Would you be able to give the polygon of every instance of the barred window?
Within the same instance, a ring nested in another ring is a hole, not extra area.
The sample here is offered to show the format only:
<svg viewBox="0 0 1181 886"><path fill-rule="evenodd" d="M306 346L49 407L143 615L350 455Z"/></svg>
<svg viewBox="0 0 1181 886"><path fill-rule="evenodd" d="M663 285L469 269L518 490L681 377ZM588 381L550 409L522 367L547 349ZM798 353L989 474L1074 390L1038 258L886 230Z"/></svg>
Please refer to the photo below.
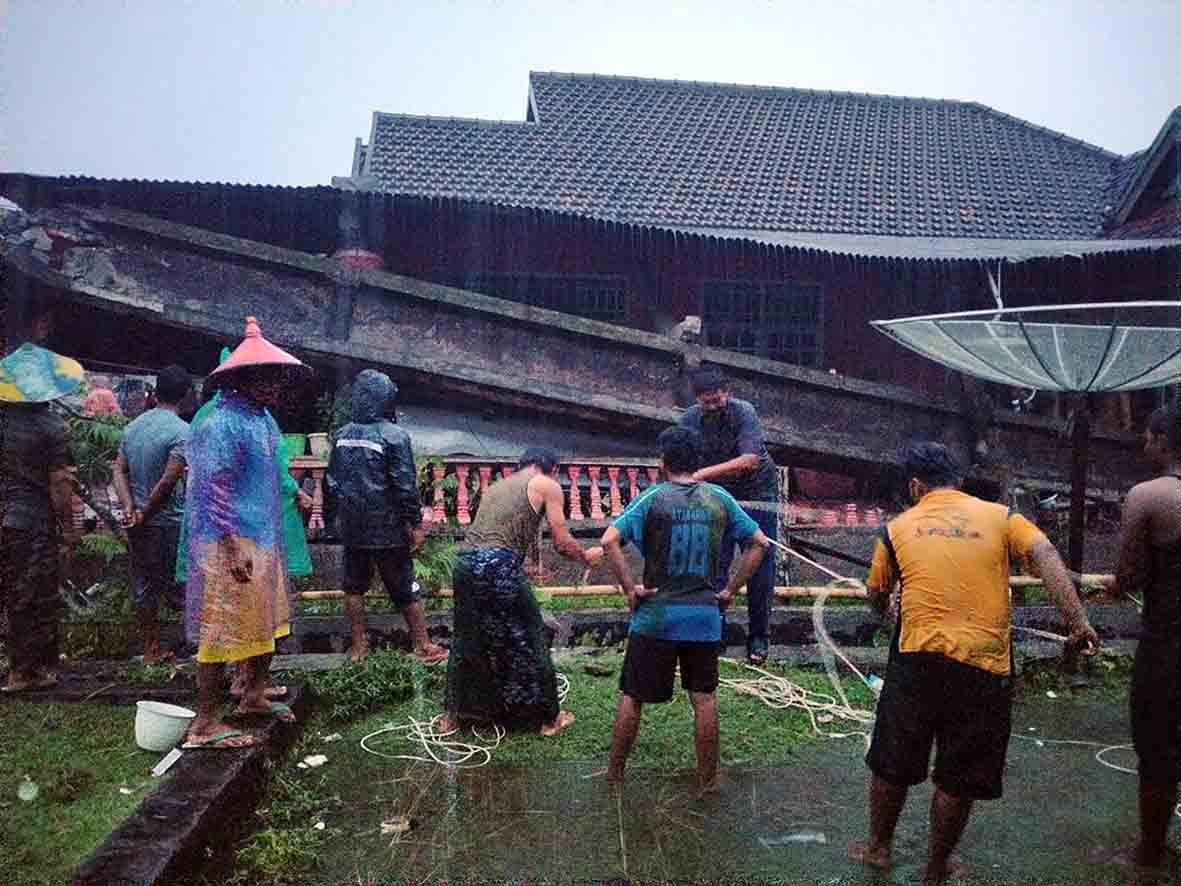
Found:
<svg viewBox="0 0 1181 886"><path fill-rule="evenodd" d="M791 281L706 281L703 286L703 331L706 344L770 359L821 369L823 362L823 290L821 285Z"/></svg>
<svg viewBox="0 0 1181 886"><path fill-rule="evenodd" d="M507 300L616 324L625 324L627 320L626 280L623 276L575 275L520 273L481 273L465 274L457 284L464 288Z"/></svg>

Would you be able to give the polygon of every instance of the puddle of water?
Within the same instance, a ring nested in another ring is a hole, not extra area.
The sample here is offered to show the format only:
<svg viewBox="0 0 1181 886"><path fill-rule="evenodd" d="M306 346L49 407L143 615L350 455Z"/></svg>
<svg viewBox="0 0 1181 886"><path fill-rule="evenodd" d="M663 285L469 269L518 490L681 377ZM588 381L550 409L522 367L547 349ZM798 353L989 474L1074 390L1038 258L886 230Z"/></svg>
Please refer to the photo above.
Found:
<svg viewBox="0 0 1181 886"><path fill-rule="evenodd" d="M845 856L849 843L865 838L868 817L862 743L852 739L810 745L785 764L731 767L721 792L696 800L691 772L632 771L621 791L592 775L603 761L527 766L495 764L469 771L385 760L362 753L353 742L336 742L331 790L343 799L343 809L325 819L342 833L326 845L316 883L357 882L358 877L409 883L466 878L561 881L626 877L634 881L702 880L897 884L917 882L925 858L930 784L913 788L896 835L896 868L884 876L862 869ZM978 881L1091 883L1110 877L1115 870L1090 864L1115 845L1126 845L1136 828L1135 777L1102 767L1094 761L1095 748L1052 745L1016 740L1011 744L1004 800L978 804L959 851ZM1126 714L1121 706L1036 700L1016 707L1014 733L1044 738L1078 738L1115 743L1127 740ZM405 833L382 833L382 823L411 817L415 828ZM1114 754L1111 761L1127 765L1134 756Z"/></svg>

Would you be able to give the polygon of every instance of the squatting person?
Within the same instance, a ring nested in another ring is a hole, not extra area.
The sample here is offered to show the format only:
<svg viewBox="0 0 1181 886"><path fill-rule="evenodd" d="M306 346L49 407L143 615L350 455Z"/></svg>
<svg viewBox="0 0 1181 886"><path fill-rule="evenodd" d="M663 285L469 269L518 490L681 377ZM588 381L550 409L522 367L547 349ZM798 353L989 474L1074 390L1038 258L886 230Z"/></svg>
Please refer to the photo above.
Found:
<svg viewBox="0 0 1181 886"><path fill-rule="evenodd" d="M619 581L632 610L614 725L608 779L622 781L625 765L639 728L643 704L669 702L673 695L675 670L680 666L682 688L688 692L694 712L698 788L708 790L716 784L718 757L718 717L715 699L721 631L720 610L730 603L734 593L756 573L770 544L768 538L723 488L694 479L701 462L702 443L698 433L681 427L665 429L658 441L660 464L667 481L646 490L607 530L601 541L610 566ZM734 574L719 592L713 582L723 551L737 544L745 548ZM622 545L628 541L638 547L644 559L643 587L637 586L623 556Z"/></svg>

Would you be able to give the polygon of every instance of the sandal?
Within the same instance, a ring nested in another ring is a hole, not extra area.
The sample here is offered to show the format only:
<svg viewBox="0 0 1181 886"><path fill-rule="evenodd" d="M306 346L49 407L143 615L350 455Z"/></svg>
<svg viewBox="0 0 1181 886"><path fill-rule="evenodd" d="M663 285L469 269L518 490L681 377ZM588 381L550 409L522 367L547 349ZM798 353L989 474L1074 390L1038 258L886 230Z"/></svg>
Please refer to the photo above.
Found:
<svg viewBox="0 0 1181 886"><path fill-rule="evenodd" d="M283 723L297 723L296 715L288 705L277 701L270 701L267 710L253 710L249 709L243 710L240 704L234 711L234 715L243 717L257 715L264 716L268 714L273 715L276 720Z"/></svg>
<svg viewBox="0 0 1181 886"><path fill-rule="evenodd" d="M190 740L185 742L181 747L185 750L198 750L202 749L217 750L231 750L254 746L260 743L257 736L237 730L229 730L217 734L206 739L197 741ZM230 740L239 738L244 738L249 740L236 742Z"/></svg>

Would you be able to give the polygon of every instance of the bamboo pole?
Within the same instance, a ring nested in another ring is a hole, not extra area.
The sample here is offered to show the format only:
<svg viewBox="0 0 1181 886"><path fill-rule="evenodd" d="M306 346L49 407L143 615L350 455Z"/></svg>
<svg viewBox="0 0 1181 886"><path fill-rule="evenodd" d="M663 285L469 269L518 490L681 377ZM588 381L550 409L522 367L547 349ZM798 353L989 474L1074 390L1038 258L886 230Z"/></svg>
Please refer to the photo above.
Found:
<svg viewBox="0 0 1181 886"><path fill-rule="evenodd" d="M793 586L776 586L774 593L777 598L804 597L815 597L827 592L831 598L863 598L864 594L860 589L823 586ZM568 598L598 596L623 596L617 585L584 585L580 586L555 586L539 588L538 592L547 596ZM347 595L342 591L314 591L295 594L297 599L312 601L342 599ZM1016 588L1039 585L1043 582L1036 577L1019 575L1010 577L1010 586ZM1083 585L1099 585L1111 577L1100 574L1085 574L1081 576ZM455 594L451 588L445 588L430 596L441 598L451 598ZM385 597L380 593L372 593L365 595L375 598ZM739 595L745 595L745 588L739 590Z"/></svg>

